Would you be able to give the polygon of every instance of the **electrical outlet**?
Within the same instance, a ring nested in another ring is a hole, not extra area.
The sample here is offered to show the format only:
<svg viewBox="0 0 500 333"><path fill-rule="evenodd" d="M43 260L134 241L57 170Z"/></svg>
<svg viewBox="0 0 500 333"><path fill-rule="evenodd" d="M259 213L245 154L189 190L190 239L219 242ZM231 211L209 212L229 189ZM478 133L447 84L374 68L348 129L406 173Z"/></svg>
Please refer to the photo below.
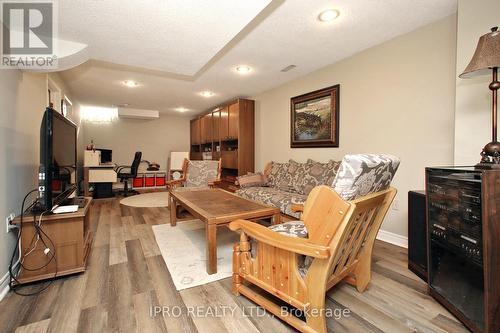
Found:
<svg viewBox="0 0 500 333"><path fill-rule="evenodd" d="M400 204L399 200L394 200L393 203L392 209L395 211L399 211L400 209Z"/></svg>
<svg viewBox="0 0 500 333"><path fill-rule="evenodd" d="M8 233L12 230L16 228L16 226L11 224L11 222L15 219L15 215L13 212L6 217L6 232Z"/></svg>

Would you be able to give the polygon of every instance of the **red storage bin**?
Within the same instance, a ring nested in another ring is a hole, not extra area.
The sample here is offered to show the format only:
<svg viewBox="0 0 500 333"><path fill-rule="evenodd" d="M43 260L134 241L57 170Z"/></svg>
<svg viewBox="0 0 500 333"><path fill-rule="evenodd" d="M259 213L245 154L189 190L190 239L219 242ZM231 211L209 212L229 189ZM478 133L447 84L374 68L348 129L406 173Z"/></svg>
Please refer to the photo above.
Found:
<svg viewBox="0 0 500 333"><path fill-rule="evenodd" d="M133 179L133 187L136 188L144 187L144 177L142 175L138 175L137 177Z"/></svg>
<svg viewBox="0 0 500 333"><path fill-rule="evenodd" d="M155 174L146 174L145 177L145 187L154 187L155 185Z"/></svg>
<svg viewBox="0 0 500 333"><path fill-rule="evenodd" d="M166 174L157 174L156 177L156 186L165 186L166 184Z"/></svg>

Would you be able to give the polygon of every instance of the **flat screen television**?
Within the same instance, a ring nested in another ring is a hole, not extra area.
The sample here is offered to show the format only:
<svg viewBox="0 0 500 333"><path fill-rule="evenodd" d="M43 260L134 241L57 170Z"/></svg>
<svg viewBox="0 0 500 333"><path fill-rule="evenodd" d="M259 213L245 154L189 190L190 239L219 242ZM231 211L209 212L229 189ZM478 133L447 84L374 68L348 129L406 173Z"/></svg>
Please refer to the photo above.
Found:
<svg viewBox="0 0 500 333"><path fill-rule="evenodd" d="M48 106L43 117L40 129L40 156L39 179L39 208L44 211L50 211L55 205L59 205L63 203L77 190L77 126L61 114Z"/></svg>

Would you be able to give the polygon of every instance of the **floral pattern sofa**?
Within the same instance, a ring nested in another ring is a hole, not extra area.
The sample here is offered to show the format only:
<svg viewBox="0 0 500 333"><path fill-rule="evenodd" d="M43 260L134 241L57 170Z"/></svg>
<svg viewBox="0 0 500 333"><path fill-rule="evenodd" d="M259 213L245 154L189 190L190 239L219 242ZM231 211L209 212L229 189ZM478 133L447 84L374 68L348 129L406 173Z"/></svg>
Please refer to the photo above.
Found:
<svg viewBox="0 0 500 333"><path fill-rule="evenodd" d="M338 193L341 198L347 201L353 200L389 188L400 163L400 159L392 155L370 154L359 154L357 155L346 155L343 160L332 184L330 184L333 190ZM308 232L303 221L298 220L270 226L269 229L289 237L308 238ZM301 255L299 258L299 272L302 277L306 276L307 271L312 263L313 258ZM255 256L254 244L252 240L252 255Z"/></svg>
<svg viewBox="0 0 500 333"><path fill-rule="evenodd" d="M282 213L292 217L299 218L300 214L292 211L291 208L293 204L303 204L311 190L318 185L332 185L338 170L340 166L340 162L332 160L326 163L322 163L309 160L303 164L292 160L285 163L270 162L265 168L264 175L267 181L267 185L263 186L247 187L239 189L236 193L241 197L274 206L279 207Z"/></svg>

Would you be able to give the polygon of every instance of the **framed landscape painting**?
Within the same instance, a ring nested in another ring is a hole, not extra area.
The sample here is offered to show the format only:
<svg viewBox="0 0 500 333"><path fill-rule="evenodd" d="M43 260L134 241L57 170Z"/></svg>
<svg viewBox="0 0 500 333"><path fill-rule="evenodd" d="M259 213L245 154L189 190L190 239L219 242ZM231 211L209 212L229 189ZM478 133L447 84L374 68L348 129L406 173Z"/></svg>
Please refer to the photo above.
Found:
<svg viewBox="0 0 500 333"><path fill-rule="evenodd" d="M291 148L297 148L326 147L339 147L339 99L340 85L337 85L319 90L291 98Z"/></svg>

